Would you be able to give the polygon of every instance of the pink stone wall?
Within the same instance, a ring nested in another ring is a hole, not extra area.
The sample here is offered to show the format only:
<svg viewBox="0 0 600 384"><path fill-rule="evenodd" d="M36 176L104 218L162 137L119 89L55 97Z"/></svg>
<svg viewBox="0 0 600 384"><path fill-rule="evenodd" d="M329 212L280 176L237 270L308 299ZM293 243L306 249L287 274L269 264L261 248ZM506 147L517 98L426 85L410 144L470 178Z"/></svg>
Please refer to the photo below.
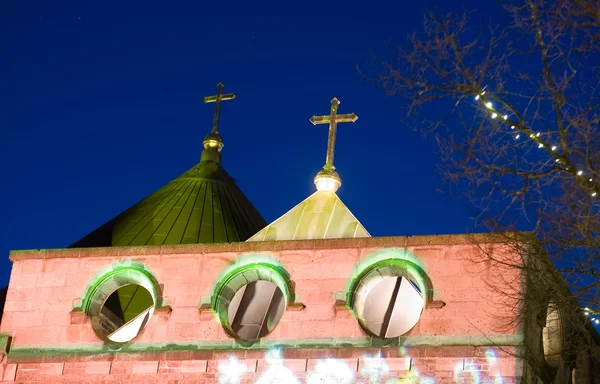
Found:
<svg viewBox="0 0 600 384"><path fill-rule="evenodd" d="M344 306L336 306L334 297L345 291L357 263L382 248L405 247L419 259L433 285L434 299L446 304L426 307L417 325L406 336L412 344L471 345L484 345L497 336L514 343L520 332L515 326L507 327L502 315L506 308L498 305L504 299L496 287L490 287L491 278L499 272L469 261L477 256L478 249L467 241L439 240L439 237L423 237L421 242L403 238L383 238L253 243L240 244L73 250L58 250L13 254L14 263L0 332L13 335L11 351L35 347L99 347L103 344L94 333L86 316L72 312L74 304L80 300L98 272L112 263L122 260L134 260L147 266L163 289L163 295L172 311L157 311L141 335L131 342L143 344L178 343L231 342L211 311L198 312L199 304L208 300L221 273L234 259L249 253L259 253L276 258L289 273L295 285L297 301L306 306L304 310L287 310L275 330L264 339L271 341L316 340L330 344L339 339L369 340L349 311ZM1 371L5 381L28 382L34 378L53 377L49 382L58 382L85 373L87 381L102 380L118 382L124 377L131 378L141 377L139 382L164 382L168 379L197 378L182 382L215 382L216 357L188 360L177 357L159 358L149 361L141 355L130 361L61 361L49 363L38 361L17 361L9 354ZM460 360L466 376L474 365L468 362L484 358L484 350L473 350L461 356L429 357L411 357L411 366L421 372L443 372L436 376L436 383L455 382L445 372L454 371L454 358ZM302 378L316 361L327 357L327 350L312 359L288 357L290 367ZM507 378L503 383L510 383L510 377L518 376L519 365L511 358L505 356L498 367ZM262 372L260 358L250 360L242 356L238 359L255 368L248 370L248 382L252 382ZM360 359L364 354L363 349L347 348L355 353L356 366L354 372L360 372ZM402 377L412 371L404 366L405 362L390 360L388 366L402 367ZM511 280L520 280L515 269L504 271Z"/></svg>
<svg viewBox="0 0 600 384"><path fill-rule="evenodd" d="M114 359L110 361L100 361L24 362L3 364L0 373L1 383L68 383L91 382L114 383L170 383L174 384L193 383L234 383L245 384L265 382L287 384L304 382L361 383L407 383L406 379L411 379L410 383L436 384L465 383L492 383L515 384L520 383L521 362L510 355L496 350L493 358L489 357L491 349L472 347L426 347L408 349L401 357L392 350L383 348L384 357L372 359L383 350L352 351L335 350L288 350L278 359L268 359L264 353L248 352L215 354L210 358L167 360L151 356L145 356L153 360ZM335 377L335 375L351 381L306 381ZM239 370L237 374L231 374L232 360ZM329 355L328 359L320 357L322 353ZM323 369L328 364L331 369Z"/></svg>

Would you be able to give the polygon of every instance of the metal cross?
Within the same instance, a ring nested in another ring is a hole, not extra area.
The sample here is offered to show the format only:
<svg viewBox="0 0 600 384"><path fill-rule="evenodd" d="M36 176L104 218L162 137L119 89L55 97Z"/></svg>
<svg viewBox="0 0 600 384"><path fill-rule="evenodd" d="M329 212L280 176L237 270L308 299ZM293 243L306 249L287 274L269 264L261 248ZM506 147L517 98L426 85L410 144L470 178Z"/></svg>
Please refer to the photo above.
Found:
<svg viewBox="0 0 600 384"><path fill-rule="evenodd" d="M337 123L348 122L354 122L359 118L355 113L338 115L337 111L340 101L336 98L331 99L331 110L330 115L320 116L313 116L310 120L313 125L322 124L329 124L328 148L327 150L326 163L324 167L327 170L336 168L333 166L334 156L334 151L337 127Z"/></svg>
<svg viewBox="0 0 600 384"><path fill-rule="evenodd" d="M231 100L235 98L235 94L231 93L227 94L222 94L223 86L225 86L221 83L218 83L217 95L204 97L204 103L216 102L214 117L213 120L212 133L217 133L219 117L220 113L220 102L222 101Z"/></svg>

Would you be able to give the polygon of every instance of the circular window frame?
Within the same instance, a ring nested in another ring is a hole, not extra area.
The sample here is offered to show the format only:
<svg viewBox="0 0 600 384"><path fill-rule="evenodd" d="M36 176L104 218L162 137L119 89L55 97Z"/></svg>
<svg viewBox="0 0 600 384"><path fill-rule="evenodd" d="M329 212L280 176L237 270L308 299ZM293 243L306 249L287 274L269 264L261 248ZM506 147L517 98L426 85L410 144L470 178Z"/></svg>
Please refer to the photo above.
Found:
<svg viewBox="0 0 600 384"><path fill-rule="evenodd" d="M235 269L230 272L220 280L215 289L212 299L211 306L224 330L229 336L239 341L246 342L251 342L260 339L251 340L241 339L233 330L229 318L228 312L230 304L237 291L247 284L256 281L262 280L271 282L277 286L281 291L284 297L286 304L286 308L294 303L295 299L295 295L292 282L288 273L282 267L267 263L261 262L259 263L247 264Z"/></svg>
<svg viewBox="0 0 600 384"><path fill-rule="evenodd" d="M128 341L122 342L111 341L103 331L99 321L98 321L100 313L110 295L125 286L134 284L140 286L148 291L151 296L154 303L154 310L159 307L161 302L160 289L156 279L149 272L142 268L134 266L122 266L116 268L100 277L89 289L85 297L83 304L82 309L88 318L96 335L105 342L116 345L124 345L136 339L144 331L145 327L134 337Z"/></svg>
<svg viewBox="0 0 600 384"><path fill-rule="evenodd" d="M423 304L423 311L431 300L433 290L431 282L423 270L418 266L409 260L398 258L387 258L373 263L364 268L351 282L348 289L346 301L361 329L370 336L381 340L394 339L402 336L396 336L387 338L383 338L373 332L364 324L357 311L356 306L359 289L361 285L367 286L373 280L379 280L381 276L392 277L404 277L418 288L422 296ZM421 313L419 319L411 329L420 321Z"/></svg>

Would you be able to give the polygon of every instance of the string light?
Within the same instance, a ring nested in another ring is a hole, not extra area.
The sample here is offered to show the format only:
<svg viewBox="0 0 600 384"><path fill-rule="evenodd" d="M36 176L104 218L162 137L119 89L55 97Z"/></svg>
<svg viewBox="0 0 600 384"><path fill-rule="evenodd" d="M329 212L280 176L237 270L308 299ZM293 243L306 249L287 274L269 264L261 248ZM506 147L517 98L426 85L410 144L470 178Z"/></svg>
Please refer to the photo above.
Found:
<svg viewBox="0 0 600 384"><path fill-rule="evenodd" d="M530 136L532 138L541 137L541 132L536 133L531 133ZM491 101L489 101L484 104L489 109L494 109ZM475 100L478 100L487 92L483 91L479 95L475 95ZM491 117L493 119L497 118L498 114L496 112L492 112ZM552 151L556 151L557 147L556 145L553 145L550 147ZM538 148L543 148L545 147L543 143L538 143ZM580 176L583 175L583 171L579 170L576 175ZM508 115L504 114L506 115L502 115L503 120L508 120ZM595 197L597 194L597 192L593 192L590 196ZM519 139L521 134L517 134L514 139ZM515 125L511 125L510 127L512 131L515 129ZM561 162L558 158L554 160L557 164ZM593 319L597 324L600 320ZM589 182L592 182L592 179L590 177ZM565 170L569 170L568 166ZM587 316L587 311L586 314Z"/></svg>

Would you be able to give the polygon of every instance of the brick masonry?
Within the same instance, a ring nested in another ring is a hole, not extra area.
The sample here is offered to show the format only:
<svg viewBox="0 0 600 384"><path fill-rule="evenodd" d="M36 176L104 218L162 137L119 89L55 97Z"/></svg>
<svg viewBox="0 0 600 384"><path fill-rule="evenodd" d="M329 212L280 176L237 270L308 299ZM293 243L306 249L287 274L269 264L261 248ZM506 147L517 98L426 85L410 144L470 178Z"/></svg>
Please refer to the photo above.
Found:
<svg viewBox="0 0 600 384"><path fill-rule="evenodd" d="M325 362L342 364L358 380L365 380L372 366L385 366L384 373L388 379L401 379L409 377L431 378L436 383L470 382L475 370L483 378L493 379L500 374L504 384L518 382L523 366L511 355L503 356L490 346L490 340L499 340L511 348L520 338L520 331L506 323L495 304L501 299L488 278L495 272L470 262L478 251L473 238L465 236L424 236L420 237L403 237L199 245L22 251L12 253L13 268L0 332L13 336L10 351L3 361L0 372L3 382L74 382L85 375L85 382L216 383L222 374L218 367L233 361L243 369L240 383L254 383L276 366L289 371L300 381L319 372ZM421 264L433 286L433 299L437 304L426 307L418 324L393 347L380 347L364 333L349 310L342 305L336 305L336 298L343 297L357 263L384 249L408 249ZM289 273L294 285L298 307L286 311L277 327L258 344L246 350L225 333L211 311L199 311L200 304L209 300L213 289L224 269L235 260L250 254L261 254L278 260ZM121 260L132 260L146 265L161 286L169 310L157 311L144 330L131 344L143 347L127 352L80 353L103 349L103 342L94 334L87 316L72 309L102 269ZM268 359L268 345L283 345L281 359ZM491 350L496 352L492 364L487 357Z"/></svg>

